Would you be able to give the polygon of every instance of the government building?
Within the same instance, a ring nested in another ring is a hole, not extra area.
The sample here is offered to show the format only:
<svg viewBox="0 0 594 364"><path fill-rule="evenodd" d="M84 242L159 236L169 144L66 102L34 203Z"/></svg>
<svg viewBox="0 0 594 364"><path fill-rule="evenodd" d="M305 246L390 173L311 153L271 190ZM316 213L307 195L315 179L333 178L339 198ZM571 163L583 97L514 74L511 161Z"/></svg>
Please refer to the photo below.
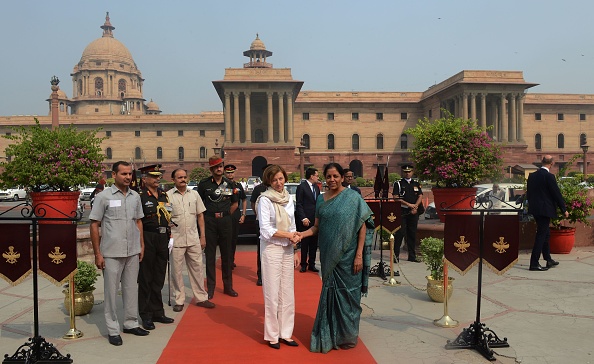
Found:
<svg viewBox="0 0 594 364"><path fill-rule="evenodd" d="M270 61L273 54L258 36L243 54L247 61L236 68L225 68L223 78L211 82L221 101L221 110L184 115L168 114L153 100L144 97L143 84L145 80L126 46L115 38L108 13L102 28L102 36L88 44L71 72L73 93L70 98L61 90L57 90L59 124L72 124L81 129L101 129L98 136L106 137L102 144L106 157L106 167L119 160L131 161L138 167L159 163L168 171L178 168L208 167L208 156L223 152L227 162L238 166L238 176L261 175L261 167L268 163L280 164L290 172L298 172L300 164L322 168L329 162L337 162L352 169L358 177L374 178L377 167L389 163L390 172L400 172L400 165L411 161L409 151L415 141L405 132L423 118L440 118L444 109L459 117L475 119L480 126L487 127L504 152L504 167L539 163L544 154L552 154L556 161L553 173L574 155L581 153L594 124L594 94L531 94L528 90L538 84L525 81L521 71L464 70L424 91L414 92L370 92L301 90L305 81L294 80L290 68L275 68ZM33 124L33 116L0 116L0 134L12 133L10 127ZM37 116L42 124L50 126L53 118L50 111L47 116ZM583 170L582 158L570 169ZM4 151L9 140L1 138L0 147ZM51 96L47 101L51 108Z"/></svg>

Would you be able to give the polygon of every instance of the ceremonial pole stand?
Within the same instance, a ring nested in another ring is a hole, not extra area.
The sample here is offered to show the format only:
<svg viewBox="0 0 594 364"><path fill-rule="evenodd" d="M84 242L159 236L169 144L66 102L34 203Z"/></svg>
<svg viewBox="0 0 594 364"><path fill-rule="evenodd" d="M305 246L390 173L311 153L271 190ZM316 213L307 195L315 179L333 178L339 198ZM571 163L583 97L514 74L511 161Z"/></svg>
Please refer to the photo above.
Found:
<svg viewBox="0 0 594 364"><path fill-rule="evenodd" d="M75 300L75 291L74 274L76 273L71 273L69 280L69 301L70 323L70 328L67 332L63 337L65 339L77 339L83 337L83 333L79 330L76 329L75 318L75 306L74 308Z"/></svg>
<svg viewBox="0 0 594 364"><path fill-rule="evenodd" d="M399 283L394 277L394 271L393 267L394 257L394 236L392 235L391 234L389 242L390 250L390 276L389 280L383 283L384 285L391 286L395 286L400 285L400 281Z"/></svg>
<svg viewBox="0 0 594 364"><path fill-rule="evenodd" d="M433 321L434 325L441 327L451 328L456 327L459 325L458 321L452 319L448 314L448 271L447 264L444 260L443 268L444 272L443 273L443 281L444 303L444 315L439 319Z"/></svg>

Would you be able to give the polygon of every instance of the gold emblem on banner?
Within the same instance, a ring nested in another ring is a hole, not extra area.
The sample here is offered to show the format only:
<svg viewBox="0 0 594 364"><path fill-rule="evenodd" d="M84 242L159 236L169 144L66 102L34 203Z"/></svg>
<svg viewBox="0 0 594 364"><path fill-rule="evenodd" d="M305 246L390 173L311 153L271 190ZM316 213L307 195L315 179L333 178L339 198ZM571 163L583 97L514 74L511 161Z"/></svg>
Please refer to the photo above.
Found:
<svg viewBox="0 0 594 364"><path fill-rule="evenodd" d="M2 255L2 257L6 259L6 262L10 264L14 264L17 263L17 262L20 257L20 253L16 252L14 252L14 246L10 246L8 247L9 251L8 252L4 252Z"/></svg>
<svg viewBox="0 0 594 364"><path fill-rule="evenodd" d="M60 252L60 247L54 247L55 250L47 255L51 258L52 258L52 262L55 264L59 264L63 262L63 259L65 259L67 255L62 252Z"/></svg>
<svg viewBox="0 0 594 364"><path fill-rule="evenodd" d="M506 244L504 241L504 237L499 237L499 241L492 244L496 251L498 253L502 254L506 252L506 249L509 249L509 244Z"/></svg>
<svg viewBox="0 0 594 364"><path fill-rule="evenodd" d="M456 242L454 242L454 246L456 247L458 252L463 253L467 251L470 244L469 242L465 241L465 236L460 236L460 241Z"/></svg>
<svg viewBox="0 0 594 364"><path fill-rule="evenodd" d="M392 211L390 214L390 215L387 216L387 218L392 224L397 218L398 217L394 215Z"/></svg>

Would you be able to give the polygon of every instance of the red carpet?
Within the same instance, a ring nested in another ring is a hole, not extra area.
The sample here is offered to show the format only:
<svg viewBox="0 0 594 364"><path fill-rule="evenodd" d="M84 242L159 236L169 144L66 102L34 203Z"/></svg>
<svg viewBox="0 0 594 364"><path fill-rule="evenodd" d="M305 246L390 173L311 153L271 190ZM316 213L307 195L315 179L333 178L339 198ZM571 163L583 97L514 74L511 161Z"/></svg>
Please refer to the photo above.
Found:
<svg viewBox="0 0 594 364"><path fill-rule="evenodd" d="M367 363L376 363L361 340L353 350L333 350L326 354L309 352L311 330L315 318L321 285L321 280L318 275L312 272L301 273L295 272L296 317L293 337L301 346L292 348L282 344L280 350L271 349L263 339L263 325L264 307L261 287L256 286L256 259L255 252L236 252L236 266L233 272L234 289L240 294L236 299L223 294L220 268L217 269L217 287L212 301L217 305L215 309L206 309L192 305L186 305L180 322L158 361L159 364L204 362L213 363L268 363L272 362L285 363L300 363L318 361L326 363L344 363L348 362Z"/></svg>

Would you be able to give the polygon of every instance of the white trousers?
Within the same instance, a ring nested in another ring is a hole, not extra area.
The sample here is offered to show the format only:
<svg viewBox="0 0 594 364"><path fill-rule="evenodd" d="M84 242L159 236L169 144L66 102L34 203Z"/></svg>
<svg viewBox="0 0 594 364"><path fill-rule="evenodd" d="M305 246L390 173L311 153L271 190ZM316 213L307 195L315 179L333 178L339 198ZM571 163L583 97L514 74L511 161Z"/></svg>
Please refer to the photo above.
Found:
<svg viewBox="0 0 594 364"><path fill-rule="evenodd" d="M104 280L104 312L107 329L110 336L120 335L120 327L116 313L116 296L119 282L121 282L122 295L124 310L124 319L123 328L127 329L131 329L139 326L138 319L138 288L139 254L134 256L121 258L111 258L105 257L105 269L103 270Z"/></svg>
<svg viewBox="0 0 594 364"><path fill-rule="evenodd" d="M261 264L263 291L265 308L264 327L264 340L271 342L277 342L279 338L287 339L291 339L293 333L295 310L294 287L294 251L292 245L283 246L261 242Z"/></svg>
<svg viewBox="0 0 594 364"><path fill-rule="evenodd" d="M174 247L171 254L172 266L172 297L175 305L184 305L186 296L182 272L184 259L187 267L189 280L196 303L205 301L209 298L204 287L204 276L203 253L200 243L195 245L184 247Z"/></svg>

